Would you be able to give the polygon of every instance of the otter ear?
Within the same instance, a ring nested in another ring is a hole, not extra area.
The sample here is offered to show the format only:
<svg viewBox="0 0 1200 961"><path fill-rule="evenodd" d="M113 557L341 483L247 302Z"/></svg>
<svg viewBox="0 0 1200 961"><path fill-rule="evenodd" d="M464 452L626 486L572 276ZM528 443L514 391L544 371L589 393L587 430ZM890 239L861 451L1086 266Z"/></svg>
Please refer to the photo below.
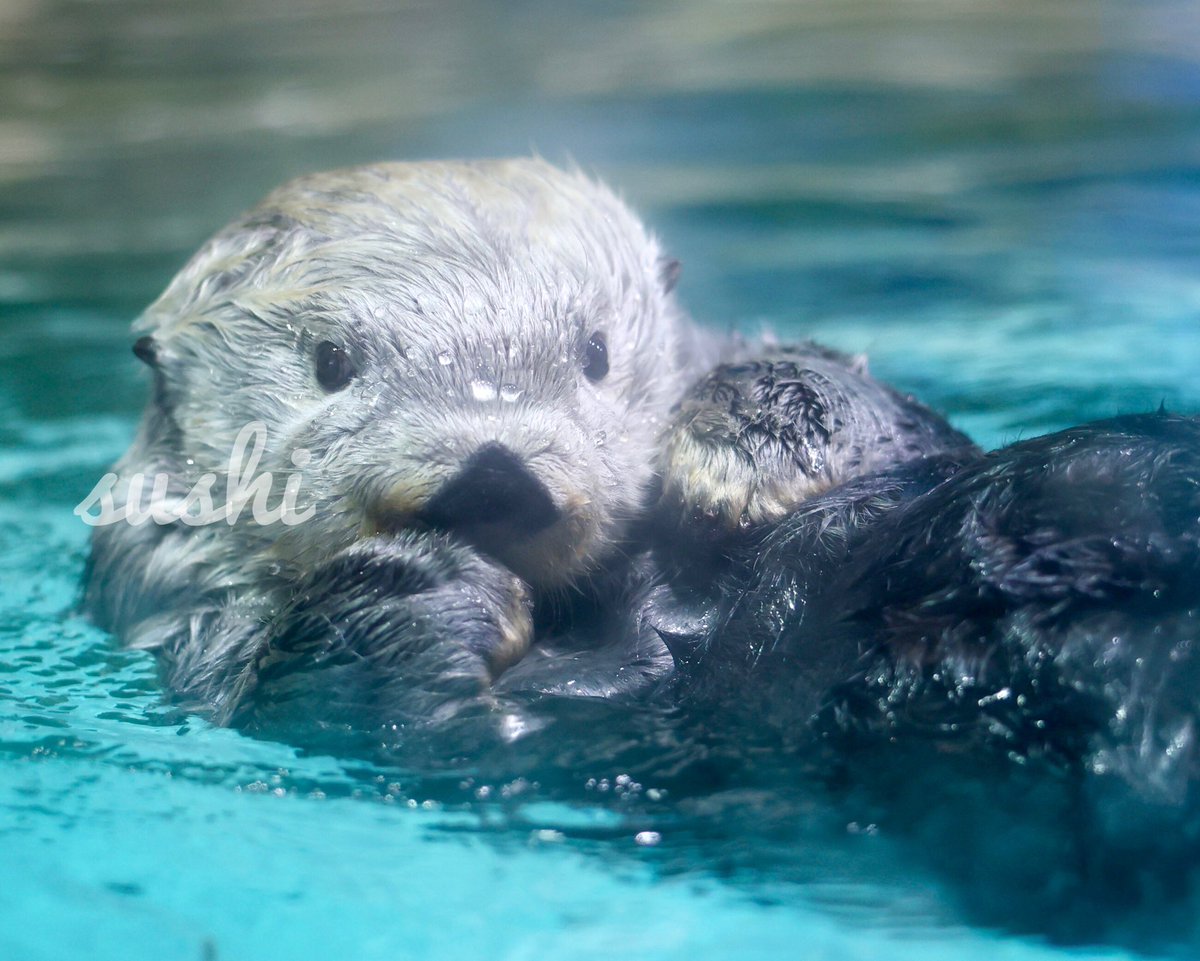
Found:
<svg viewBox="0 0 1200 961"><path fill-rule="evenodd" d="M135 356L150 367L155 368L158 366L158 345L151 336L147 335L139 338L134 344L132 349Z"/></svg>
<svg viewBox="0 0 1200 961"><path fill-rule="evenodd" d="M678 283L682 268L679 260L667 257L660 257L658 261L658 278L665 294L672 292Z"/></svg>

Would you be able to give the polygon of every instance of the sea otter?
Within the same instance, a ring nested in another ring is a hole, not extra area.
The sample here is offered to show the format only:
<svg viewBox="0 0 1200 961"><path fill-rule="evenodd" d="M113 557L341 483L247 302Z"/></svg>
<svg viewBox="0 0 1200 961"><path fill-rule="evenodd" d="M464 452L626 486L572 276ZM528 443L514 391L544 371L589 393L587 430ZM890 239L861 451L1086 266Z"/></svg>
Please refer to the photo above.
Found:
<svg viewBox="0 0 1200 961"><path fill-rule="evenodd" d="M176 501L200 474L216 476L216 498L231 483L224 458L246 422L269 426L262 467L301 478L306 523L118 524L96 529L87 596L89 610L130 644L159 649L171 687L224 722L265 723L300 713L354 726L437 724L464 711L492 712L547 695L656 698L758 712L792 728L816 730L832 717L848 731L905 730L908 706L953 701L950 667L963 669L1003 703L1027 655L1076 690L1095 687L1111 699L1089 723L1121 742L1131 709L1119 686L1145 691L1127 672L1150 657L1190 664L1189 652L1165 648L1192 616L1185 603L1195 571L1196 422L1171 416L1116 421L982 455L934 413L872 380L855 361L810 345L708 368L715 351L684 319L670 294L675 272L635 218L603 187L535 160L493 163L384 165L301 178L211 240L143 317L137 353L154 368L154 389L138 436L116 473L166 473ZM592 608L564 623L536 623L530 606L538 595L599 582ZM1190 758L1192 704L1183 693L1177 709L1150 712L1176 726L1139 741ZM995 711L969 708L952 731L997 731ZM1040 702L1026 695L1012 723L1039 718ZM1099 741L1073 739L1076 760L1099 757ZM1106 632L1118 640L1090 658L1077 654Z"/></svg>
<svg viewBox="0 0 1200 961"><path fill-rule="evenodd" d="M335 591L363 570L403 563L403 588L452 584L436 606L447 618L440 630L422 631L424 614L408 610L410 633L387 653L393 675L410 672L420 691L478 690L529 646L532 600L579 590L614 560L654 491L656 452L668 411L709 359L707 339L685 321L672 295L676 269L642 225L608 189L580 174L527 159L490 162L382 164L303 177L277 190L207 243L138 321L136 353L153 368L154 386L137 437L115 469L114 501L158 499L181 514L174 523L110 524L95 531L86 603L96 620L131 645L159 650L172 688L227 720L273 656L274 624L299 613L315 591ZM248 425L262 425L258 472L292 480L299 497L278 523L257 524L246 509L228 522L197 524L184 517L198 482L206 502L226 503L236 486L229 454ZM496 633L484 646L446 633L461 621ZM140 475L169 479L158 495L129 485ZM411 710L437 715L434 693ZM383 620L390 610L385 592L374 615Z"/></svg>

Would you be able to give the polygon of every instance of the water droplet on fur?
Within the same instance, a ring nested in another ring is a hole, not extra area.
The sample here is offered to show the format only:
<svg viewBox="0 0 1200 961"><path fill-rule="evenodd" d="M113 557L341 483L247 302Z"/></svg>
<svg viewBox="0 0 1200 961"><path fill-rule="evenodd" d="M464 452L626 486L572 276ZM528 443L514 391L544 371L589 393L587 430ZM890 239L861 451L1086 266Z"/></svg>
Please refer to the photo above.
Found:
<svg viewBox="0 0 1200 961"><path fill-rule="evenodd" d="M497 396L497 389L495 385L489 382L482 380L473 380L470 385L472 395L475 400L483 402L496 400Z"/></svg>
<svg viewBox="0 0 1200 961"><path fill-rule="evenodd" d="M436 355L438 363L443 366L449 366L453 360L452 352L445 350L440 352Z"/></svg>
<svg viewBox="0 0 1200 961"><path fill-rule="evenodd" d="M607 434L604 430L595 431L594 438L595 446L599 447L604 446L607 440Z"/></svg>
<svg viewBox="0 0 1200 961"><path fill-rule="evenodd" d="M500 398L507 403L512 403L519 399L523 394L523 390L512 384L503 384L500 389Z"/></svg>

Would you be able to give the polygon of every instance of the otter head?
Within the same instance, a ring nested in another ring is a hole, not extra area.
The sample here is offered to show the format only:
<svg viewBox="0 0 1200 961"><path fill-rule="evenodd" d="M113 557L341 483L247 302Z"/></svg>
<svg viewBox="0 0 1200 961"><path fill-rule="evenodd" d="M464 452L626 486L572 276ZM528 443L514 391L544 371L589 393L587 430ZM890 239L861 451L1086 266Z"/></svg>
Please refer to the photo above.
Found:
<svg viewBox="0 0 1200 961"><path fill-rule="evenodd" d="M243 518L228 536L246 538L250 553L304 571L361 537L419 527L449 531L491 555L535 587L563 586L600 560L645 501L664 417L679 391L684 350L682 322L670 292L674 272L642 225L608 190L582 176L532 159L497 162L385 164L309 176L287 184L206 244L143 317L141 351L158 368L154 412L162 426L156 446L189 472L210 471L223 477L234 440L245 425L261 421L268 433L259 469L301 475L298 510L315 512L303 525L261 527Z"/></svg>

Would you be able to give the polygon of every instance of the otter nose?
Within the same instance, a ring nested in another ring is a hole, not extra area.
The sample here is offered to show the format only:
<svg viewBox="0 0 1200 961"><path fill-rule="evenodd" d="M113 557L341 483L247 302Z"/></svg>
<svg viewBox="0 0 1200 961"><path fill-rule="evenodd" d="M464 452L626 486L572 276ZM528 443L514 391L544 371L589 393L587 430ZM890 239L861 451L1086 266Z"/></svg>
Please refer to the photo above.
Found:
<svg viewBox="0 0 1200 961"><path fill-rule="evenodd" d="M558 519L559 512L546 488L509 449L498 443L489 443L476 451L457 475L438 491L422 512L422 519L438 528L457 531L474 540L524 539L548 527Z"/></svg>

